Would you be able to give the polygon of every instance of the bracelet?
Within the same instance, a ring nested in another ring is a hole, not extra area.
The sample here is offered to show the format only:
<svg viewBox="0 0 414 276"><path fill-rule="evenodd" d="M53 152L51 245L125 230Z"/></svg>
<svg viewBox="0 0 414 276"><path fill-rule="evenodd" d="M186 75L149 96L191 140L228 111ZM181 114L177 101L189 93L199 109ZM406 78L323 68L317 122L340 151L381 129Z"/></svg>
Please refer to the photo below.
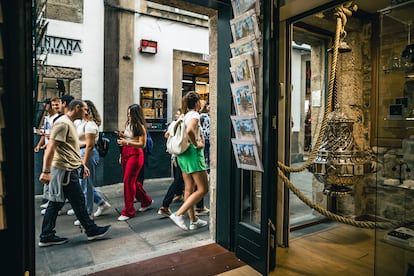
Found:
<svg viewBox="0 0 414 276"><path fill-rule="evenodd" d="M51 172L47 170L41 172L44 174L50 174Z"/></svg>

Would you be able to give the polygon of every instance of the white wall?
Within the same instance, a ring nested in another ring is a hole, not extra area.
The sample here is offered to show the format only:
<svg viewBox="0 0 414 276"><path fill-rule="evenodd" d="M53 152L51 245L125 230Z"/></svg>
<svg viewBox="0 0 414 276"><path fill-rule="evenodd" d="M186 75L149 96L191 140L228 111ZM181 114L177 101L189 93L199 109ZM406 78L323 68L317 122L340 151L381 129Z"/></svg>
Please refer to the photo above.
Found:
<svg viewBox="0 0 414 276"><path fill-rule="evenodd" d="M197 27L171 21L159 19L143 15L136 15L135 34L134 80L134 99L135 103L139 103L139 87L149 87L166 88L168 91L168 119L171 115L171 102L173 82L173 50L179 50L207 54L209 53L209 32L208 28ZM141 54L137 51L141 39L153 40L158 42L158 53L154 55L145 54Z"/></svg>
<svg viewBox="0 0 414 276"><path fill-rule="evenodd" d="M163 88L168 89L168 114L171 115L171 101L173 82L173 49L205 54L209 54L209 30L205 28L187 25L182 23L136 14L135 33L134 50L134 102L139 104L139 88L143 86ZM84 2L84 20L82 24L53 20L49 20L47 35L81 40L82 53L74 53L70 56L52 54L48 55L47 65L80 68L82 72L82 97L93 101L101 114L103 114L104 38L104 6L102 0L89 0ZM139 54L138 49L141 38L158 41L158 53L154 55ZM138 10L140 0L136 0L136 10Z"/></svg>
<svg viewBox="0 0 414 276"><path fill-rule="evenodd" d="M82 98L93 101L101 115L103 114L103 82L104 46L103 42L104 32L104 10L103 1L99 0L89 0L84 2L84 20L83 24L54 20L49 19L49 23L47 31L47 35L81 40L81 45L82 53L74 53L68 56L49 53L47 60L47 65L63 67L80 68L82 72Z"/></svg>

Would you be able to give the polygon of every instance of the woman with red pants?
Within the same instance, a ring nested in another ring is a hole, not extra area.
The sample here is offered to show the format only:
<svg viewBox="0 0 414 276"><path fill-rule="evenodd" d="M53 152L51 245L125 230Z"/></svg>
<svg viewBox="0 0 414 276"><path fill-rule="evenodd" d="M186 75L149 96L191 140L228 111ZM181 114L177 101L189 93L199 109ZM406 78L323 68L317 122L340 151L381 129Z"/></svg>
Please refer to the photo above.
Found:
<svg viewBox="0 0 414 276"><path fill-rule="evenodd" d="M148 196L143 188L141 181L138 180L138 176L144 164L144 154L143 149L146 144L146 124L142 108L138 104L134 104L129 106L127 112L127 120L125 130L124 132L119 132L119 139L116 141L121 148L120 164L122 165L124 186L124 208L118 218L119 221L125 221L135 216L136 212L134 205L134 198L141 203L141 207L138 211L145 212L154 201Z"/></svg>

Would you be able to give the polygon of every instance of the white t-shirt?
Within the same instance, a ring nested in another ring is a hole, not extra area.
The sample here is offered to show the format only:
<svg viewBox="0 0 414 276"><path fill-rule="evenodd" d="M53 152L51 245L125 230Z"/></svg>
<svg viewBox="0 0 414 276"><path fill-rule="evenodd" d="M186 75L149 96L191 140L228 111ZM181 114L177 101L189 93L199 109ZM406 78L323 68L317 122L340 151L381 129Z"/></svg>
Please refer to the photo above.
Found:
<svg viewBox="0 0 414 276"><path fill-rule="evenodd" d="M198 112L197 112L193 110L188 112L184 115L184 125L186 128L192 119L197 119L198 121L198 125L196 131L197 134L198 132L198 137L195 137L198 139L200 138L197 138L201 136L200 115Z"/></svg>
<svg viewBox="0 0 414 276"><path fill-rule="evenodd" d="M79 139L79 146L82 147L86 146L86 139L85 134L95 134L95 144L98 140L99 136L99 128L95 122L93 121L89 121L77 120L74 122L77 129L77 131Z"/></svg>

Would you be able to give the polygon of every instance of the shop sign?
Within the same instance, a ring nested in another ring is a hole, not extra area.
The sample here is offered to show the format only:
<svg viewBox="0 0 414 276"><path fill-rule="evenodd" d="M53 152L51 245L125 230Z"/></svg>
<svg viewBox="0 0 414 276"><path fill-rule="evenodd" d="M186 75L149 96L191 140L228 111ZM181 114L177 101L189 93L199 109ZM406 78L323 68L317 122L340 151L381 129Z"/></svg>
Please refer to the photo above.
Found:
<svg viewBox="0 0 414 276"><path fill-rule="evenodd" d="M70 55L77 52L77 53L81 53L82 52L80 44L81 44L81 40L51 36L46 35L42 41L41 47L42 51L46 51L51 54Z"/></svg>

